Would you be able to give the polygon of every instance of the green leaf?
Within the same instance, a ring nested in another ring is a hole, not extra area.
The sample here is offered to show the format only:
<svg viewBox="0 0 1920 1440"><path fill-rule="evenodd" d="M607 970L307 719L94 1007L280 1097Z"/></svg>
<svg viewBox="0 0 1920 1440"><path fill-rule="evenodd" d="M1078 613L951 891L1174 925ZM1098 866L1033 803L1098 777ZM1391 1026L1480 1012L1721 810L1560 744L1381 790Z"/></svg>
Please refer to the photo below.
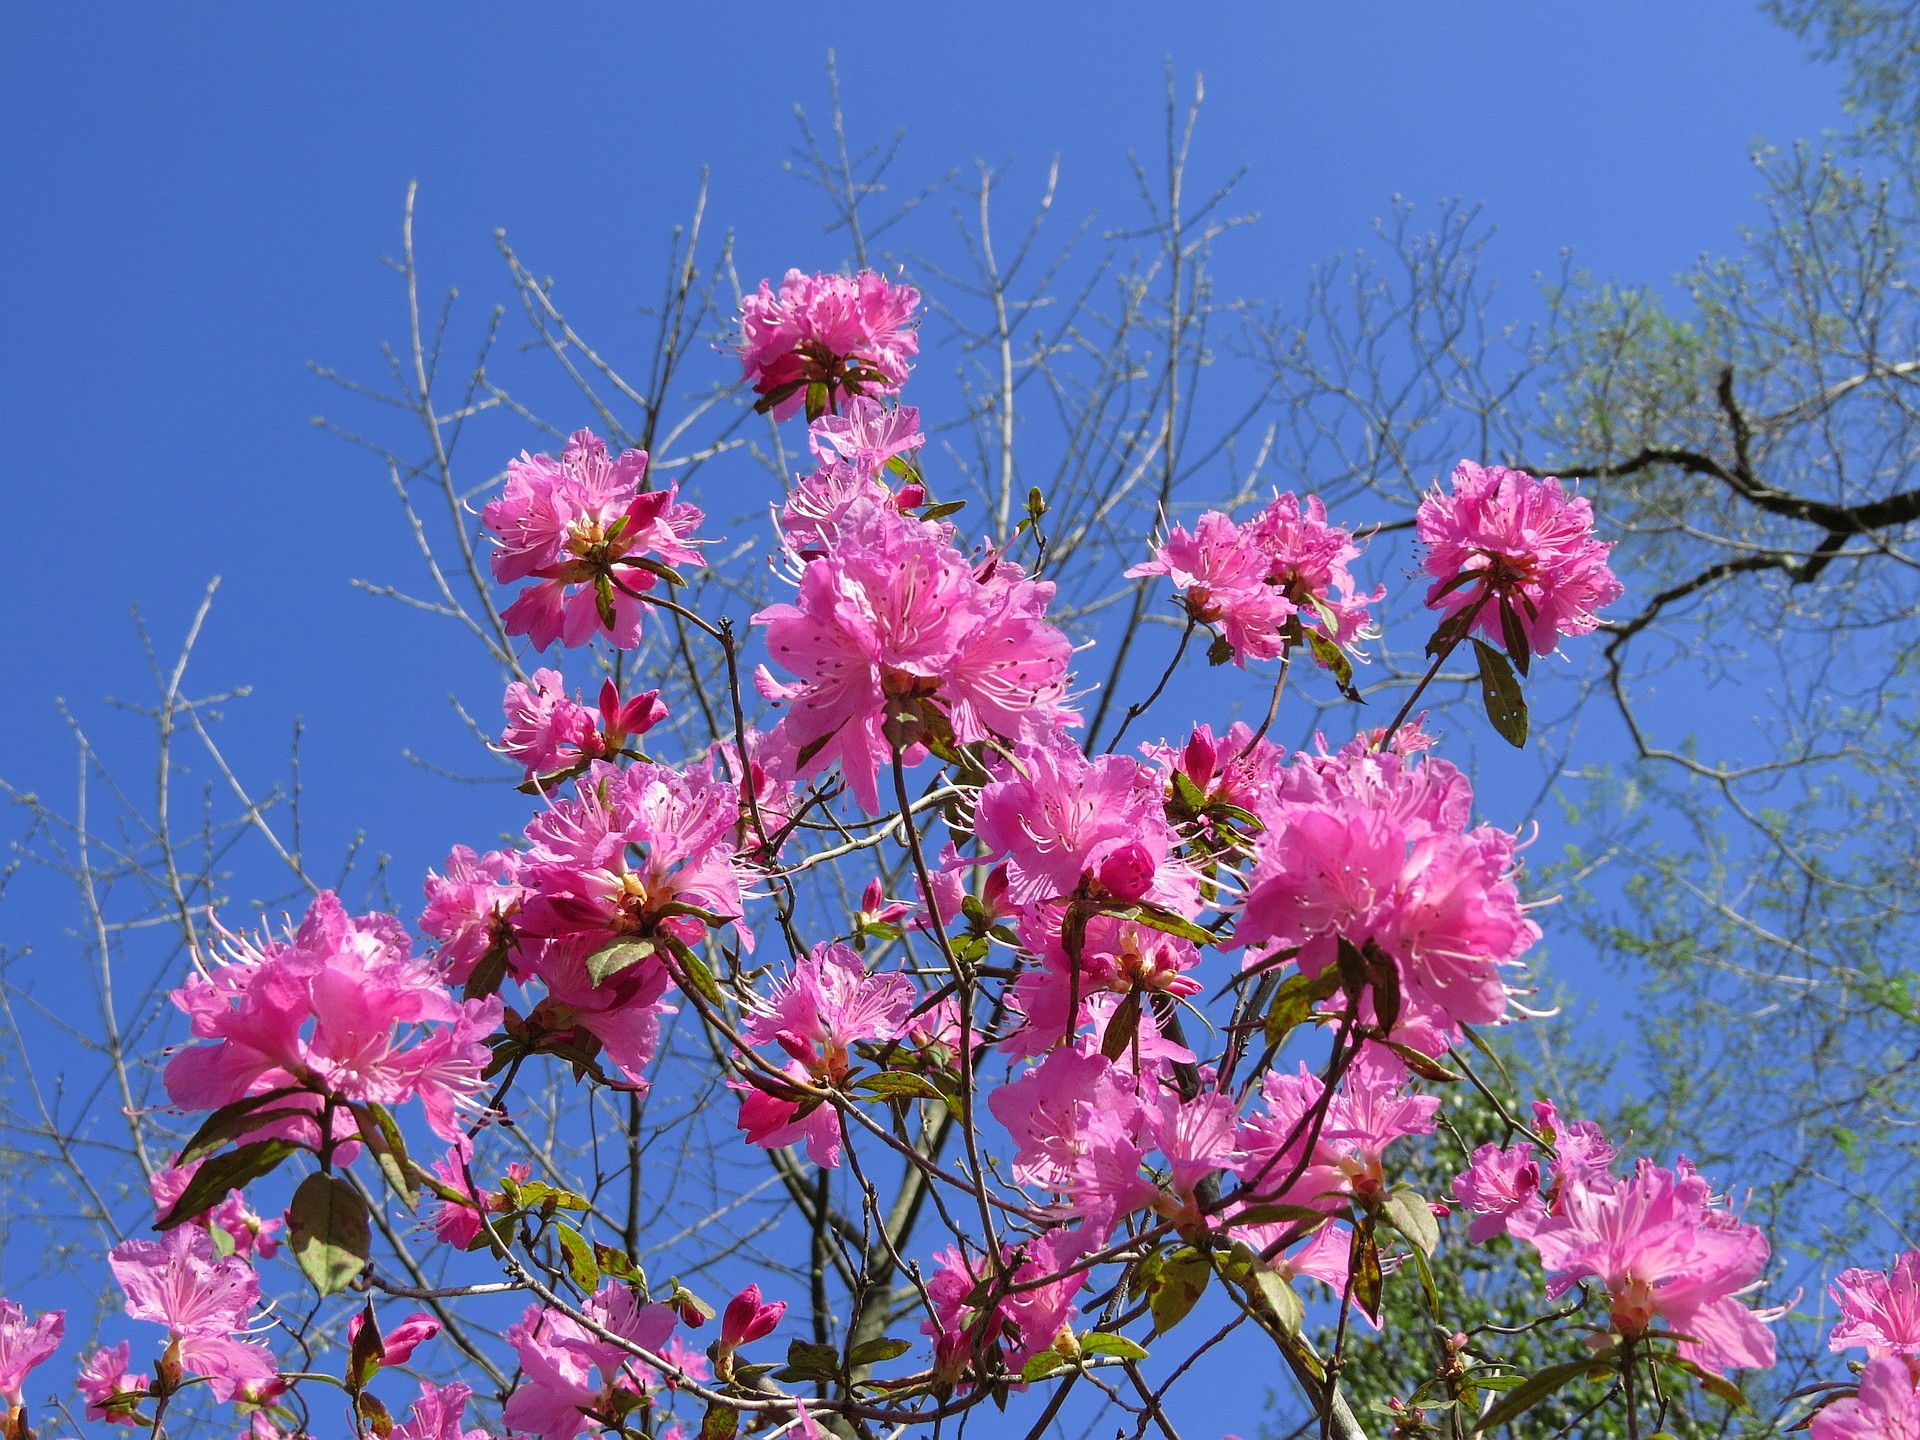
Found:
<svg viewBox="0 0 1920 1440"><path fill-rule="evenodd" d="M863 1077L850 1087L856 1092L883 1099L899 1099L912 1098L944 1101L946 1097L925 1077L906 1071L890 1070Z"/></svg>
<svg viewBox="0 0 1920 1440"><path fill-rule="evenodd" d="M1216 636L1208 648L1207 657L1209 664L1216 667L1227 663L1234 658L1233 646L1222 636Z"/></svg>
<svg viewBox="0 0 1920 1440"><path fill-rule="evenodd" d="M352 1187L337 1175L315 1174L308 1176L295 1191L288 1213L289 1242L301 1269L323 1297L344 1289L365 1268L370 1252L369 1218L365 1205Z"/></svg>
<svg viewBox="0 0 1920 1440"><path fill-rule="evenodd" d="M363 1388L380 1368L384 1348L384 1344L370 1298L362 1313L360 1330L353 1337L346 1380L348 1391L356 1392Z"/></svg>
<svg viewBox="0 0 1920 1440"><path fill-rule="evenodd" d="M656 955L658 947L654 939L638 936L626 936L613 941L590 954L585 963L588 976L593 986L597 988L615 975Z"/></svg>
<svg viewBox="0 0 1920 1440"><path fill-rule="evenodd" d="M1414 1191L1403 1188L1392 1191L1383 1203L1382 1210L1387 1220L1426 1256L1432 1256L1441 1238L1438 1223L1428 1203Z"/></svg>
<svg viewBox="0 0 1920 1440"><path fill-rule="evenodd" d="M1138 911L1126 916L1155 930L1188 940L1197 945L1213 945L1219 938L1212 932L1194 922L1158 906L1143 904L1131 909Z"/></svg>
<svg viewBox="0 0 1920 1440"><path fill-rule="evenodd" d="M1023 1382L1032 1382L1040 1380L1072 1366L1074 1362L1071 1358L1053 1350L1044 1350L1030 1357L1022 1367L1021 1378Z"/></svg>
<svg viewBox="0 0 1920 1440"><path fill-rule="evenodd" d="M1481 1433L1505 1425L1566 1386L1597 1368L1603 1368L1614 1352L1610 1348L1588 1359L1557 1364L1541 1370L1507 1392L1503 1398L1482 1415L1475 1426L1475 1433Z"/></svg>
<svg viewBox="0 0 1920 1440"><path fill-rule="evenodd" d="M1171 1330L1189 1314L1204 1293L1212 1275L1212 1265L1206 1256L1191 1248L1184 1247L1166 1256L1149 1287L1148 1299L1157 1332L1163 1334Z"/></svg>
<svg viewBox="0 0 1920 1440"><path fill-rule="evenodd" d="M1317 976L1310 978L1298 972L1290 976L1278 987L1270 1004L1263 1025L1264 1038L1269 1045L1277 1045L1294 1029L1307 1020L1316 1004L1330 997L1340 989L1341 975L1337 967L1327 967Z"/></svg>
<svg viewBox="0 0 1920 1440"><path fill-rule="evenodd" d="M601 1274L593 1249L585 1238L577 1230L563 1223L555 1222L554 1229L569 1275L583 1294L591 1296L600 1286Z"/></svg>
<svg viewBox="0 0 1920 1440"><path fill-rule="evenodd" d="M1528 675L1530 666L1530 646L1524 629L1509 599L1503 597L1500 603L1500 617L1504 644L1508 656L1522 677Z"/></svg>
<svg viewBox="0 0 1920 1440"><path fill-rule="evenodd" d="M1352 685L1354 671L1350 657L1335 643L1317 630L1306 631L1311 652L1318 663L1331 673L1338 687L1346 698L1357 701L1361 698Z"/></svg>
<svg viewBox="0 0 1920 1440"><path fill-rule="evenodd" d="M1134 990L1128 992L1116 1008L1106 1025L1101 1044L1101 1053L1109 1060L1119 1060L1131 1047L1138 1033L1142 1010L1141 992Z"/></svg>
<svg viewBox="0 0 1920 1440"><path fill-rule="evenodd" d="M464 1000L484 999L498 992L508 973L511 943L505 936L496 935L467 978L462 993Z"/></svg>
<svg viewBox="0 0 1920 1440"><path fill-rule="evenodd" d="M929 506L921 512L921 519L932 521L942 519L963 509L968 502L963 499Z"/></svg>
<svg viewBox="0 0 1920 1440"><path fill-rule="evenodd" d="M1269 1315L1284 1335L1297 1336L1301 1333L1304 1320L1304 1304L1294 1287L1274 1270L1261 1265L1253 1273L1251 1294L1256 1295Z"/></svg>
<svg viewBox="0 0 1920 1440"><path fill-rule="evenodd" d="M699 1430L699 1440L730 1440L737 1434L739 1415L738 1409L719 1401L709 1402Z"/></svg>
<svg viewBox="0 0 1920 1440"><path fill-rule="evenodd" d="M355 1406L360 1416L377 1440L382 1440L393 1432L394 1424L391 1414L383 1402L371 1393L362 1391L355 1396Z"/></svg>
<svg viewBox="0 0 1920 1440"><path fill-rule="evenodd" d="M817 420L830 409L830 392L826 382L814 381L807 385L805 395L805 411L809 422ZM709 1440L703 1435L702 1440Z"/></svg>
<svg viewBox="0 0 1920 1440"><path fill-rule="evenodd" d="M1083 1354L1114 1357L1126 1361L1139 1361L1147 1358L1149 1352L1142 1346L1126 1336L1104 1332L1095 1331L1079 1337L1080 1348Z"/></svg>
<svg viewBox="0 0 1920 1440"><path fill-rule="evenodd" d="M1173 773L1171 785L1174 799L1190 814L1198 815L1205 810L1207 802L1204 794L1188 775L1176 769Z"/></svg>
<svg viewBox="0 0 1920 1440"><path fill-rule="evenodd" d="M276 1088L223 1106L213 1111L191 1137L174 1162L176 1166L185 1166L214 1152L227 1142L286 1114L309 1112L303 1111L275 1111L268 1115L257 1114L265 1107L277 1101L302 1092L299 1087L288 1086Z"/></svg>
<svg viewBox="0 0 1920 1440"><path fill-rule="evenodd" d="M596 1242L593 1246L593 1254L596 1264L603 1275L636 1285L644 1292L647 1287L644 1272L623 1250Z"/></svg>
<svg viewBox="0 0 1920 1440"><path fill-rule="evenodd" d="M349 1105L362 1141L368 1146L392 1188L402 1199L410 1211L418 1207L419 1191L414 1179L403 1136L395 1119L385 1107L374 1102L359 1102Z"/></svg>
<svg viewBox="0 0 1920 1440"><path fill-rule="evenodd" d="M880 1337L863 1343L855 1348L849 1357L850 1364L854 1366L868 1366L895 1359L909 1352L913 1347L913 1341L890 1337Z"/></svg>
<svg viewBox="0 0 1920 1440"><path fill-rule="evenodd" d="M1464 1079L1462 1075L1412 1047L1396 1041L1386 1041L1387 1047L1406 1064L1413 1073L1427 1080L1439 1083L1457 1083Z"/></svg>
<svg viewBox="0 0 1920 1440"><path fill-rule="evenodd" d="M690 989L717 1009L723 1005L723 995L716 980L708 966L687 945L668 935L666 941L681 973L678 977L684 989Z"/></svg>
<svg viewBox="0 0 1920 1440"><path fill-rule="evenodd" d="M1658 1358L1668 1368L1693 1379L1698 1386L1721 1401L1738 1410L1750 1409L1749 1403L1739 1386L1724 1376L1705 1369L1694 1362L1674 1355L1663 1355Z"/></svg>
<svg viewBox="0 0 1920 1440"><path fill-rule="evenodd" d="M223 1200L229 1190L239 1188L269 1173L302 1147L289 1140L272 1139L250 1142L205 1161L168 1212L156 1220L155 1229L168 1230L185 1221L196 1218Z"/></svg>
<svg viewBox="0 0 1920 1440"><path fill-rule="evenodd" d="M1528 734L1528 710L1517 680L1506 658L1497 650L1476 638L1473 642L1479 663L1479 674L1483 703L1488 718L1501 737L1517 748L1525 747Z"/></svg>
<svg viewBox="0 0 1920 1440"><path fill-rule="evenodd" d="M1377 1242L1370 1219L1364 1218L1355 1228L1350 1247L1350 1292L1354 1300L1371 1320L1377 1324L1380 1318L1384 1279Z"/></svg>
<svg viewBox="0 0 1920 1440"><path fill-rule="evenodd" d="M1269 1202L1260 1202L1246 1207L1234 1213L1233 1222L1235 1226L1278 1223L1323 1222L1332 1218L1326 1211L1303 1205Z"/></svg>
<svg viewBox="0 0 1920 1440"><path fill-rule="evenodd" d="M786 1383L833 1379L838 1375L840 1366L839 1353L833 1346L794 1339L790 1342L786 1367L775 1376Z"/></svg>

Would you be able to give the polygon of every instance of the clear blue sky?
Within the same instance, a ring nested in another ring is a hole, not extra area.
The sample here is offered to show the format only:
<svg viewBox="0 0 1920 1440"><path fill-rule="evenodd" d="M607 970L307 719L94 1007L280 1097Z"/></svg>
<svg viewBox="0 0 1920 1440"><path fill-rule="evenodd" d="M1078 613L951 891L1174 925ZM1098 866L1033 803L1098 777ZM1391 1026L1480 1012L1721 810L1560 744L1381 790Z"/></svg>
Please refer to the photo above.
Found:
<svg viewBox="0 0 1920 1440"><path fill-rule="evenodd" d="M403 749L446 754L461 741L444 696L477 680L469 650L434 651L434 624L349 589L349 578L410 579L407 547L380 470L309 423L316 413L357 414L304 368L309 360L378 379L380 341L398 333L398 293L378 257L394 251L406 183L421 182L420 243L430 290L458 283L478 311L510 296L491 241L500 226L604 337L641 333L634 306L651 298L668 227L685 212L701 164L713 167L712 221L735 229L743 278L840 259L813 195L784 173L795 100L824 109L823 52L837 47L849 119L868 135L906 128L902 178L930 177L971 158L1016 162L1016 190L1062 155L1061 214L1124 216L1132 196L1124 151L1157 146L1164 63L1207 78L1200 175L1251 166L1239 203L1263 216L1257 231L1222 253L1221 289L1266 297L1296 294L1315 259L1363 243L1391 196L1480 200L1500 229L1492 261L1520 289L1568 245L1597 274L1661 283L1755 219L1752 142L1787 142L1840 124L1836 78L1739 0L1206 5L974 3L935 7L473 3L141 6L13 1L0 7L0 149L7 219L0 227L0 398L9 455L0 665L12 691L0 711L0 776L57 797L71 785L72 761L55 696L110 738L125 729L100 702L148 690L127 611L137 601L170 648L210 575L226 577L196 668L199 692L253 685L233 725L235 759L265 778L296 715L305 718L310 849L324 855L360 829L393 857L402 899L454 840L481 840L505 823L497 795L447 785L404 761ZM52 889L25 887L0 908L0 941L37 947L26 979L56 977L72 902Z"/></svg>
<svg viewBox="0 0 1920 1440"><path fill-rule="evenodd" d="M977 155L1033 184L1053 151L1064 160L1060 214L1124 215L1132 196L1123 151L1157 146L1163 63L1207 76L1199 174L1250 165L1239 203L1263 216L1257 231L1222 253L1222 289L1266 297L1297 293L1313 260L1362 242L1390 196L1481 200L1500 229L1494 264L1518 288L1569 244L1596 273L1662 282L1754 217L1750 142L1787 141L1838 123L1835 79L1744 3L1038 5L907 6L861 24L771 5L21 5L0 12L0 157L10 220L0 231L7 300L0 387L10 445L8 613L0 651L16 692L0 714L0 766L13 781L47 789L70 774L54 695L90 714L102 694L137 695L143 681L126 611L137 600L170 645L209 576L226 578L197 672L205 689L252 684L245 728L277 750L294 715L304 715L316 851L362 824L410 870L444 850L465 800L404 763L399 752L451 740L443 697L471 671L437 668L415 648L430 624L347 588L350 577L407 578L405 543L379 470L309 424L316 412L365 418L305 370L309 359L377 379L379 342L398 332L397 292L378 257L393 252L405 184L421 182L420 240L430 289L457 283L478 309L509 297L490 238L498 226L616 341L652 290L668 225L685 211L700 165L713 167L713 218L736 229L744 277L839 257L812 195L784 172L795 100L824 108L823 51L837 46L850 119L870 135L906 128L902 176L931 176Z"/></svg>

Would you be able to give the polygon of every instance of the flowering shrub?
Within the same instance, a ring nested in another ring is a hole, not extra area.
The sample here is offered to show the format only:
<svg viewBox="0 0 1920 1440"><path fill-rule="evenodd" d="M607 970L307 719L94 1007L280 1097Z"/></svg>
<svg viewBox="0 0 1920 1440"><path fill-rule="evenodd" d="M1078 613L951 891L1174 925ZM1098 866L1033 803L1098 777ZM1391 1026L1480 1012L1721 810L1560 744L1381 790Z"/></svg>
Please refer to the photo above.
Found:
<svg viewBox="0 0 1920 1440"><path fill-rule="evenodd" d="M1490 723L1523 744L1529 663L1590 632L1620 590L1586 504L1552 480L1467 462L1419 508L1433 665L1390 723L1292 754L1243 722L1091 755L1034 504L1014 534L972 538L928 490L919 412L886 402L907 380L917 294L882 278L791 275L743 301L741 355L762 410L806 417L814 471L793 481L767 549L794 593L751 617L766 658L750 675L735 627L670 598L711 541L699 510L650 485L646 456L576 433L560 458L522 455L484 512L508 632L605 662L594 708L552 667L507 685L499 749L523 770L529 815L508 848L453 846L416 926L318 894L284 935L224 936L172 993L192 1035L166 1062L167 1095L199 1128L154 1180L156 1238L127 1238L106 1257L130 1317L163 1330L77 1362L88 1420L160 1430L177 1395L199 1385L265 1438L316 1431L448 1440L505 1431L534 1437L874 1433L1025 1403L1046 1423L1077 1380L1134 1387L1144 1430L1161 1406L1141 1364L1184 1352L1180 1326L1203 1303L1269 1342L1329 1434L1366 1434L1339 1381L1350 1318L1385 1327L1388 1286L1418 1288L1445 1343L1432 1378L1411 1396L1377 1396L1399 1435L1500 1429L1570 1385L1652 1427L1674 1406L1740 1403L1737 1373L1775 1363L1767 1237L1685 1159L1631 1158L1545 1101L1468 1156L1447 1199L1417 1193L1411 1156L1454 1132L1442 1095L1464 1085L1500 1104L1473 1066L1480 1028L1525 1023L1525 958L1543 933L1522 893L1517 837L1476 816L1474 788L1412 712L1450 654L1471 645ZM681 1012L707 1040L745 1153L765 1151L813 1218L816 1274L863 1246L850 1292L881 1296L836 1332L791 1333L772 1272L715 1305L681 1282L649 1279L632 1242L596 1212L595 1179L493 1158L530 1073L628 1100L638 1146L665 1016ZM1130 574L1173 589L1186 630L1158 696L1204 626L1217 663L1285 671L1303 648L1348 696L1384 590L1355 580L1362 543L1315 498L1284 494L1244 521L1212 511L1167 536ZM1920 1253L1838 1279L1833 1347L1868 1349L1858 1381L1820 1393L1814 1438L1919 1433ZM1548 1276L1531 1320L1561 1358L1532 1370L1444 1323L1434 1269L1480 1245L1525 1245ZM670 759L641 748L667 707L628 673L652 609L719 653L729 680L712 746ZM400 1421L374 1379L448 1345L452 1315L498 1292L517 1296L490 1385L420 1383ZM0 1387L6 1440L28 1437L27 1375L57 1352L65 1322L0 1301ZM353 1294L331 1349L262 1301L261 1267L292 1262L321 1300ZM371 1241L404 1227L447 1252L448 1284L391 1271ZM843 1233L827 1210L836 1182L859 1198ZM1308 1337L1309 1305L1335 1326L1331 1354ZM908 1240L923 1210L947 1230L941 1245ZM267 1199L275 1173L300 1176L284 1208ZM811 882L836 871L855 906ZM436 1308L382 1319L395 1300Z"/></svg>

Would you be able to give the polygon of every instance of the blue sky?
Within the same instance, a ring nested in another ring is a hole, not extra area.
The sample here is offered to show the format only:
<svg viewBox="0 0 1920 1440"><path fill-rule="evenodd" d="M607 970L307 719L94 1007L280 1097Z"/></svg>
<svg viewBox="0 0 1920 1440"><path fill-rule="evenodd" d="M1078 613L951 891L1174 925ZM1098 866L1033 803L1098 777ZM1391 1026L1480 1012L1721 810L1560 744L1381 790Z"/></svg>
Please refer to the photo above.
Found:
<svg viewBox="0 0 1920 1440"><path fill-rule="evenodd" d="M1838 126L1837 80L1745 3L1167 4L911 6L842 20L776 5L23 5L0 6L0 158L9 218L0 233L7 302L0 391L11 455L1 660L13 691L0 713L0 776L55 796L71 784L72 760L55 696L111 740L127 728L102 697L143 697L148 686L127 610L141 604L163 649L172 646L210 576L225 578L195 669L200 692L253 686L233 715L236 763L264 777L302 716L311 848L335 853L357 829L395 858L396 892L409 897L422 867L506 824L497 794L450 786L405 761L406 749L445 754L461 742L444 697L477 679L469 652L436 650L432 623L350 589L352 577L405 578L406 544L380 470L310 422L316 413L365 418L306 371L309 360L377 380L380 342L398 333L398 291L378 258L394 251L406 184L420 182L419 243L429 291L457 283L476 314L511 297L491 239L499 226L611 344L640 333L670 226L687 210L701 165L712 167L711 223L735 229L742 278L841 260L815 196L784 172L795 101L824 110L824 51L836 47L849 120L868 136L904 128L903 185L978 158L1013 163L1013 194L1032 194L1051 154L1062 156L1061 215L1131 215L1126 149L1158 146L1164 67L1207 76L1199 175L1250 167L1236 203L1263 218L1220 257L1222 290L1270 298L1297 294L1316 259L1363 243L1391 197L1480 201L1500 230L1490 256L1505 285L1521 292L1569 246L1594 273L1660 284L1757 218L1749 149ZM0 941L37 947L27 978L55 974L71 900L26 887L0 910Z"/></svg>

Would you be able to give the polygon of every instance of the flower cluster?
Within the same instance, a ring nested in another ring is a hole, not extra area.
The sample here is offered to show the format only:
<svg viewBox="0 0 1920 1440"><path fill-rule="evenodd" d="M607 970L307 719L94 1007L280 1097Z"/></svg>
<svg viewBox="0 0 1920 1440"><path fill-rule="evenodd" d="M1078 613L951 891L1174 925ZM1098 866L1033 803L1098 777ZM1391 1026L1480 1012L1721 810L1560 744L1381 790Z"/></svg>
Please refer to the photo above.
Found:
<svg viewBox="0 0 1920 1440"><path fill-rule="evenodd" d="M524 766L526 779L544 789L585 768L588 762L617 754L668 716L656 689L623 700L613 679L604 680L595 710L568 696L560 673L551 669L538 669L529 682L510 682L502 702L507 722L499 742L500 751Z"/></svg>
<svg viewBox="0 0 1920 1440"><path fill-rule="evenodd" d="M642 596L675 566L700 564L693 537L704 516L695 507L677 501L677 486L663 491L644 491L647 455L633 449L611 457L604 441L584 429L571 437L560 459L528 453L509 463L504 493L483 508L482 523L497 538L492 571L502 585L534 579L500 616L508 634L525 634L538 650L559 642L568 647L582 646L603 635L614 646L627 650L638 644L642 626Z"/></svg>
<svg viewBox="0 0 1920 1440"><path fill-rule="evenodd" d="M1220 511L1205 512L1192 532L1172 525L1151 560L1127 570L1129 577L1165 576L1173 581L1192 620L1216 629L1236 664L1279 657L1311 635L1332 646L1348 648L1377 633L1369 609L1386 598L1384 585L1367 594L1358 590L1348 565L1360 555L1349 531L1328 523L1322 501L1289 493L1279 495L1252 520L1239 524Z"/></svg>
<svg viewBox="0 0 1920 1440"><path fill-rule="evenodd" d="M759 407L784 420L805 405L810 419L835 409L845 397L896 394L905 382L919 343L913 320L920 299L918 290L864 270L852 277L807 273L790 269L777 290L763 280L757 292L742 298L740 310L742 374L760 397Z"/></svg>
<svg viewBox="0 0 1920 1440"><path fill-rule="evenodd" d="M1450 618L1472 613L1470 626L1511 651L1522 638L1529 653L1553 654L1561 637L1588 634L1599 625L1597 611L1620 597L1624 588L1607 564L1611 545L1594 538L1592 508L1585 498L1568 496L1557 478L1537 479L1526 472L1462 461L1454 472L1450 491L1435 490L1424 498L1416 514L1416 536L1427 548L1424 566L1433 579L1426 602Z"/></svg>
<svg viewBox="0 0 1920 1440"><path fill-rule="evenodd" d="M897 756L907 767L956 746L1048 736L1075 718L1065 705L1071 644L1043 615L1055 587L1029 578L1002 555L974 561L956 549L950 526L903 513L895 504L859 496L810 531L820 548L803 559L795 603L771 605L755 615L773 659L797 680L786 684L762 666L755 679L762 696L789 707L770 741L788 757L794 778L805 779L837 764L856 802L871 814L879 810L877 774Z"/></svg>
<svg viewBox="0 0 1920 1440"><path fill-rule="evenodd" d="M1411 1027L1410 1041L1444 1045L1463 1025L1496 1023L1508 1010L1508 988L1501 975L1540 937L1514 886L1515 838L1488 825L1469 828L1473 796L1467 779L1446 761L1375 752L1357 741L1337 753L1306 756L1272 773L1255 809L1261 824L1234 943L1248 947L1250 966L1277 952L1292 952L1303 975L1318 976L1337 962L1342 948L1385 956L1397 981L1393 1015L1382 1013L1382 987L1375 981L1370 1020L1391 1032L1397 1022Z"/></svg>
<svg viewBox="0 0 1920 1440"><path fill-rule="evenodd" d="M269 1093L274 1097L246 1133L285 1135L314 1150L351 1135L352 1121L336 1105L366 1102L389 1107L418 1099L433 1130L448 1141L461 1137L460 1109L475 1093L490 1053L485 1042L501 1018L498 1000L455 1000L439 967L414 955L404 926L386 914L350 916L332 891L319 894L301 923L283 939L227 936L225 954L173 993L173 1001L189 1018L195 1043L175 1053L164 1074L169 1098L184 1110L214 1110ZM329 1134L321 1135L322 1114L335 1116Z"/></svg>
<svg viewBox="0 0 1920 1440"><path fill-rule="evenodd" d="M1455 1181L1455 1196L1476 1213L1475 1231L1483 1237L1505 1232L1534 1246L1549 1274L1548 1296L1556 1298L1584 1279L1595 1279L1610 1297L1610 1326L1626 1340L1646 1336L1659 1321L1678 1337L1680 1355L1712 1371L1773 1366L1776 1346L1768 1322L1780 1313L1754 1311L1735 1298L1755 1287L1771 1252L1763 1230L1740 1220L1683 1157L1670 1169L1642 1159L1625 1176L1612 1173L1612 1150L1592 1126L1561 1127L1551 1106L1537 1107L1544 1130L1561 1141L1544 1190L1529 1142L1506 1152L1490 1146L1477 1151L1470 1169Z"/></svg>

